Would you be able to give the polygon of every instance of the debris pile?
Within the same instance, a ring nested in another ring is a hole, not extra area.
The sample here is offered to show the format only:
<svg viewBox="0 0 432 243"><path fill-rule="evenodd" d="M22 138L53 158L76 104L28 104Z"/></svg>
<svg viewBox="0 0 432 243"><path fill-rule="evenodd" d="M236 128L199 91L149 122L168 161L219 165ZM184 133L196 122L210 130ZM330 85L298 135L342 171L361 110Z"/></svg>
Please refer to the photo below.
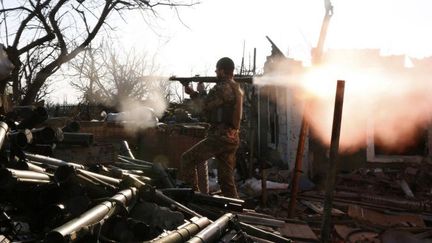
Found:
<svg viewBox="0 0 432 243"><path fill-rule="evenodd" d="M334 194L333 211L332 209L333 232L332 239L336 242L430 242L432 238L432 176L432 165L425 163L421 164L405 164L397 167L385 166L381 168L362 168L347 174L339 174ZM303 191L299 196L300 203L297 207L296 215L309 225L314 232L319 236L323 211L324 192L317 190Z"/></svg>
<svg viewBox="0 0 432 243"><path fill-rule="evenodd" d="M294 218L288 218L290 172L278 170L267 172L263 184L262 178L244 180L239 189L243 199L237 199L195 192L177 179L177 170L157 161L146 161L135 157L127 142L123 141L119 154L108 164L101 156L98 163L76 160L68 160L57 157L55 151L60 148L93 147L93 133L80 133L80 123L66 118L49 118L42 107L18 107L14 112L1 117L0 124L1 165L0 172L0 241L5 242L25 241L65 242L245 242L318 242L322 223L324 193L304 176L300 178L300 190ZM408 164L359 169L350 173L338 174L334 195L332 214L332 242L395 242L399 240L413 242L427 242L432 236L432 165L426 161L420 164ZM206 128L200 124L176 124L168 126L159 123L158 130L164 135L182 134L194 137L203 137ZM260 204L262 195L266 196L265 206Z"/></svg>
<svg viewBox="0 0 432 243"><path fill-rule="evenodd" d="M181 185L180 181L176 180L176 171L159 163L145 161L135 158L126 141L123 145L123 155L118 155L114 163L97 163L87 164L82 161L66 161L30 148L41 145L48 145L51 149L62 144L66 146L90 146L92 139L91 134L80 134L69 122L67 126L44 126L48 120L43 108L30 107L28 111L32 114L25 118L9 114L0 121L1 160L0 179L0 239L4 242L33 242L37 241L52 242L141 242L145 241L164 242L211 242L219 240L226 242L251 242L255 241L290 242L290 240L279 234L277 230L287 223L269 216L264 216L244 207L244 200L197 193Z"/></svg>
<svg viewBox="0 0 432 243"><path fill-rule="evenodd" d="M331 242L381 242L385 243L400 242L432 242L432 165L427 162L419 164L398 164L375 166L368 168L361 168L349 173L340 173L337 177L331 214L332 218ZM272 216L285 223L279 230L282 235L297 242L318 242L321 234L325 194L322 190L320 185L316 186L304 176L299 187L301 192L298 196L294 218L288 217L290 195L290 189L266 188L265 194L261 193L261 188L255 188L255 194L248 193L248 202L254 200L254 204L259 206L255 208L256 212ZM278 181L279 175L267 176L267 186ZM265 202L265 207L259 204ZM266 201L262 200L264 194ZM250 189L242 192L248 192Z"/></svg>

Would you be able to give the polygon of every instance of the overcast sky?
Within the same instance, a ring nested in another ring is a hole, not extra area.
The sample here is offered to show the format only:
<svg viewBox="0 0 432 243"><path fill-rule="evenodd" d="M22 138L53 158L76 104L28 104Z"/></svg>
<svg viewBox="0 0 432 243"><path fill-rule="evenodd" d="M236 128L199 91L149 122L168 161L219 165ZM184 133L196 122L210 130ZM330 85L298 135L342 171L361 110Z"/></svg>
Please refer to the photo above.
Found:
<svg viewBox="0 0 432 243"><path fill-rule="evenodd" d="M137 14L129 14L126 18L127 24L117 20L118 31L116 35L119 36L121 45L127 49L133 48L154 55L156 61L161 67L161 74L166 75L188 76L197 74L206 75L214 75L214 66L217 59L223 56L228 56L240 65L244 42L246 65L252 57L253 48L257 48L257 66L261 69L266 56L270 54L270 45L264 36L269 36L284 53L294 58L308 61L310 48L316 45L324 13L324 0L201 0L201 4L188 8L179 8L178 12L166 7L157 8L160 18L144 18ZM431 56L432 52L432 0L332 0L334 14L330 22L326 43L327 48L379 48L386 54L405 54L415 57ZM66 96L69 102L73 100L73 92L61 92L52 100L63 101Z"/></svg>
<svg viewBox="0 0 432 243"><path fill-rule="evenodd" d="M310 48L316 44L324 13L324 0L270 0L266 1L248 0L203 0L201 4L191 8L179 9L180 18L189 28L182 25L172 11L161 11L161 15L165 19L158 22L160 28L155 27L155 31L161 34L163 38L150 38L153 33L143 28L144 24L141 17L132 16L124 31L124 40L131 45L141 46L159 50L159 58L163 63L167 72L186 74L205 71L207 64L213 72L214 62L221 56L229 56L239 63L242 53L243 42L246 41L246 54L252 53L253 48L257 47L258 61L261 65L270 51L270 46L265 38L267 34L285 53L297 58L304 59L308 57ZM334 14L330 22L327 43L327 47L336 48L379 48L388 53L405 53L416 56L431 55L432 49L432 0L333 0Z"/></svg>

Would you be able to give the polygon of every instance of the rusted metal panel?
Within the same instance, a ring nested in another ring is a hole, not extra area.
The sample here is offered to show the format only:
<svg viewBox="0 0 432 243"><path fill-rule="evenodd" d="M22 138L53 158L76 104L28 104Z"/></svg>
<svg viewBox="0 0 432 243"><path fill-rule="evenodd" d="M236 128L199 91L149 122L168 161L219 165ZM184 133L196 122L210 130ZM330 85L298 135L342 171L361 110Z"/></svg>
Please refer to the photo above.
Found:
<svg viewBox="0 0 432 243"><path fill-rule="evenodd" d="M149 128L131 135L123 125L114 123L102 122L81 122L81 132L92 133L94 136L95 142L115 142L119 143L126 139L131 147L137 147L138 151L134 154L142 160L158 162L168 167L176 168L180 168L179 164L182 153L191 147L206 136L206 124L198 123L164 125L156 128Z"/></svg>
<svg viewBox="0 0 432 243"><path fill-rule="evenodd" d="M87 164L87 165L96 163L105 164L111 164L117 161L118 150L114 145L110 143L111 144L95 144L89 147L75 147L71 146L66 148L58 148L53 151L53 157L61 159L67 161L71 161L78 162L83 164Z"/></svg>
<svg viewBox="0 0 432 243"><path fill-rule="evenodd" d="M138 143L139 151L139 157L145 160L150 161L158 162L168 167L176 168L180 168L180 158L182 154L196 143L205 137L206 133L206 127L203 125L192 123L190 124L178 124L168 125L158 128L153 128L145 130L140 136Z"/></svg>
<svg viewBox="0 0 432 243"><path fill-rule="evenodd" d="M123 125L115 123L107 122L99 122L81 121L80 123L81 129L80 127L80 132L87 133L93 133L95 142L102 141L106 142L109 141L119 141L126 140L131 143L135 144L137 137L139 133L135 133L127 132Z"/></svg>
<svg viewBox="0 0 432 243"><path fill-rule="evenodd" d="M282 227L279 228L281 235L287 238L302 241L300 240L307 241L318 242L318 238L317 237L310 227L306 224L289 223L285 223Z"/></svg>

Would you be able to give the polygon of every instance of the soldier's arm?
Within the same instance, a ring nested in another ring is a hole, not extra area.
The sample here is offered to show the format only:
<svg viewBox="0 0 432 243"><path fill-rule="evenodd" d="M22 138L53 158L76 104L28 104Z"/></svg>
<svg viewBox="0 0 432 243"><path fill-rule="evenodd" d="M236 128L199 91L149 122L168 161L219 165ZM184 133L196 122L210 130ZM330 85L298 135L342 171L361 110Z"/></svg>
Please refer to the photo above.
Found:
<svg viewBox="0 0 432 243"><path fill-rule="evenodd" d="M185 91L190 95L191 99L203 98L207 95L207 91L206 90L203 82L199 82L197 86L197 91L195 91L189 86L187 86Z"/></svg>

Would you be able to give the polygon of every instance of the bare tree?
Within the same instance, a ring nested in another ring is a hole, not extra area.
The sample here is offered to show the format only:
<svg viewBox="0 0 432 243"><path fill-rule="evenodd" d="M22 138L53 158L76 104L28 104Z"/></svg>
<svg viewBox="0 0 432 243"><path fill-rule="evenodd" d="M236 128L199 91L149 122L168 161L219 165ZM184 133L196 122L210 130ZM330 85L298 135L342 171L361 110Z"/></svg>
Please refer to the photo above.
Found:
<svg viewBox="0 0 432 243"><path fill-rule="evenodd" d="M134 50L130 50L127 52L119 51L109 47L113 45L104 43L97 48L89 48L77 58L69 63L73 71L71 85L83 94L81 98L83 103L97 104L101 103L111 106L117 106L121 101L130 100L134 100L138 101L147 100L152 93L162 94L167 100L171 95L167 79L157 75L158 66L153 59L144 54L140 54ZM124 53L124 55L119 54L119 52Z"/></svg>
<svg viewBox="0 0 432 243"><path fill-rule="evenodd" d="M170 99L176 103L183 103L185 97L183 96L185 95L183 86L182 85L174 84L173 86L172 84L171 94L172 98Z"/></svg>
<svg viewBox="0 0 432 243"><path fill-rule="evenodd" d="M58 70L62 64L69 62L86 48L104 28L111 29L108 23L109 17L115 14L121 15L126 11L134 10L145 11L157 16L156 6L164 5L175 8L179 6L190 6L198 3L188 1L187 3L171 0L159 0L155 1L147 0L17 0L8 2L9 6L2 5L0 11L1 20L0 25L2 36L2 40L7 46L6 50L15 68L9 78L0 81L0 93L4 92L7 84L11 82L14 100L24 105L29 104L37 98L39 92L48 78Z"/></svg>

